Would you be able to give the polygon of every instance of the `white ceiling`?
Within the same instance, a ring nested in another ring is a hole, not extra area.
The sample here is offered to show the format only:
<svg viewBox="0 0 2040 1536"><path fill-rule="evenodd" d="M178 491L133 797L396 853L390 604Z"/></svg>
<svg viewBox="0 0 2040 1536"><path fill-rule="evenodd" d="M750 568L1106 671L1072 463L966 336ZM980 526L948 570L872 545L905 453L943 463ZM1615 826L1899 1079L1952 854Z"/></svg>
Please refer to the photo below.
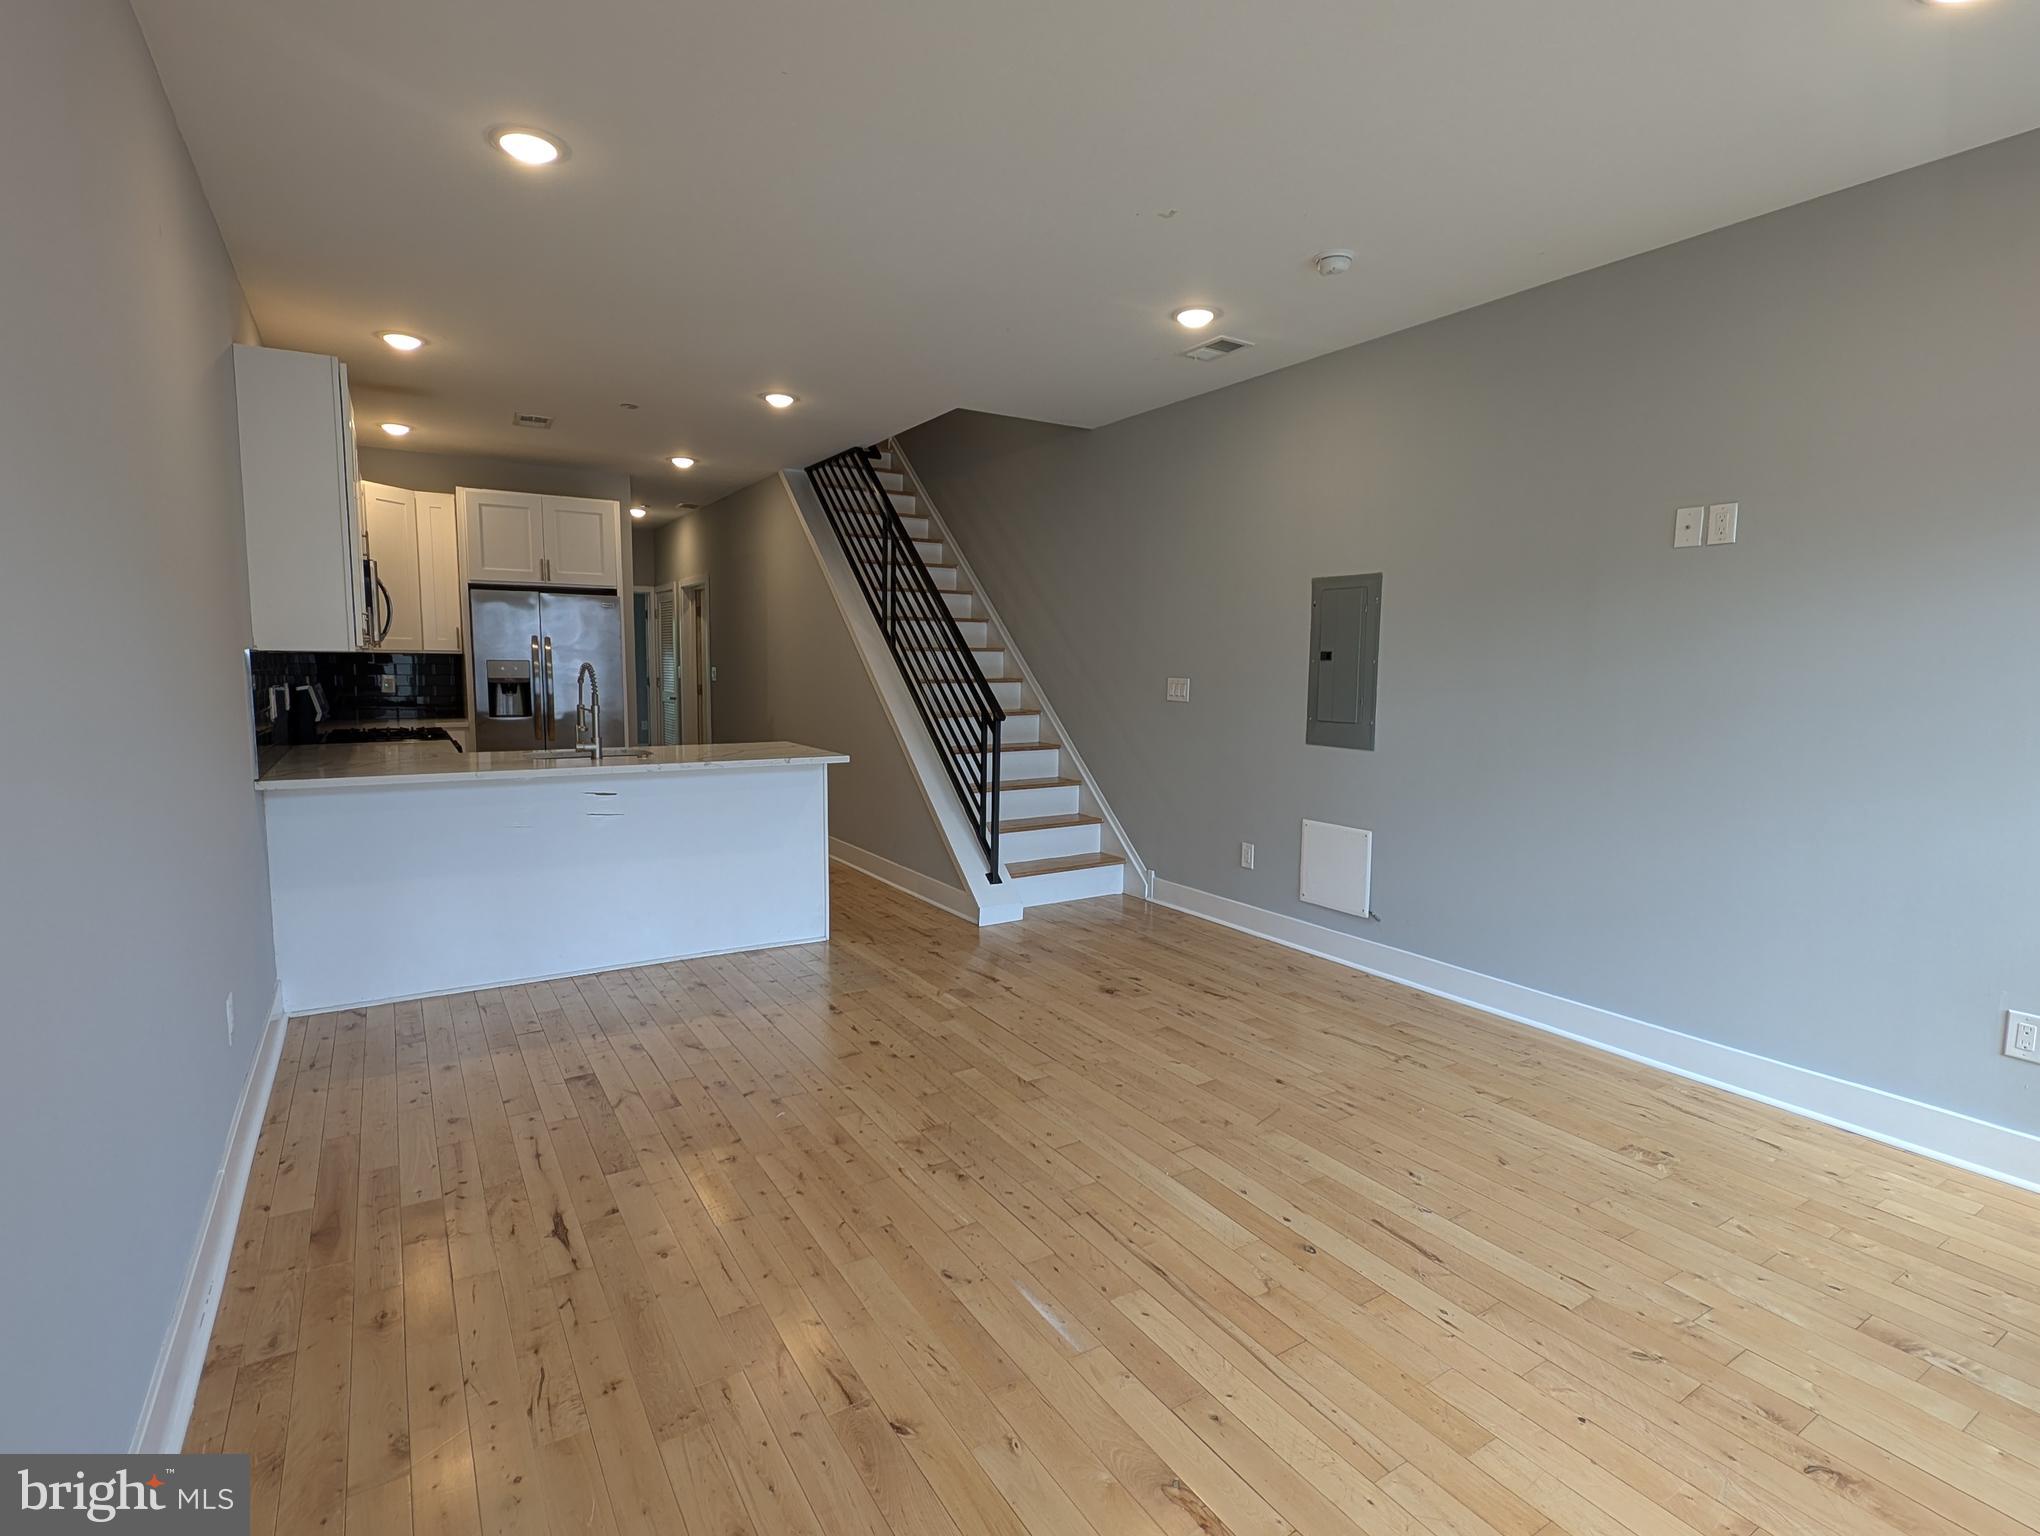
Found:
<svg viewBox="0 0 2040 1536"><path fill-rule="evenodd" d="M406 446L568 460L629 470L655 505L708 500L761 476L962 406L1095 426L1813 196L2040 125L2040 0L1932 6L1909 0L1032 0L1020 5L948 0L724 0L133 0L265 341L346 358L364 423L397 416L418 427ZM1221 363L1189 363L1169 310L1206 300L1257 349ZM486 128L537 125L566 139L571 158L543 172L520 169L483 142ZM378 328L415 329L432 345L401 359L372 339ZM1331 245L1358 253L1347 277L1318 278L1308 258ZM802 405L773 413L755 399L766 388L794 390ZM557 417L546 435L510 425L519 409ZM701 460L687 476L663 466L676 450Z"/></svg>

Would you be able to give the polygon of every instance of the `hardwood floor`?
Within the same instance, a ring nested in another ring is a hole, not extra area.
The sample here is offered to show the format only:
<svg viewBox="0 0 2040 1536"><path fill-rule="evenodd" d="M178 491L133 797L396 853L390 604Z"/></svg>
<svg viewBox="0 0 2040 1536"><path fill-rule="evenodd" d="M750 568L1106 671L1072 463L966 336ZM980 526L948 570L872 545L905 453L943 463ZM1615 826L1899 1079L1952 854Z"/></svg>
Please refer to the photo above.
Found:
<svg viewBox="0 0 2040 1536"><path fill-rule="evenodd" d="M294 1020L269 1109L188 1445L253 1453L256 1532L593 1532L1136 1536L1369 1532L1445 1536L1856 1536L1877 1532L2011 1536L2040 1529L2040 1199L1134 901L1106 897L980 933L858 875L838 872L832 943Z"/></svg>

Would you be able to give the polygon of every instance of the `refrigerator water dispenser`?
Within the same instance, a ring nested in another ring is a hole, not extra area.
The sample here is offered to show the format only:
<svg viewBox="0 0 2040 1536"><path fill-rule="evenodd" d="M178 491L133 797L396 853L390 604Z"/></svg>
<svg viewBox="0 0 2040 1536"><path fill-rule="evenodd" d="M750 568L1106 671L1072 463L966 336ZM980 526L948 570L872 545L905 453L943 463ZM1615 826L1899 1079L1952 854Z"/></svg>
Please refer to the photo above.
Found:
<svg viewBox="0 0 2040 1536"><path fill-rule="evenodd" d="M489 718L501 720L529 720L532 714L532 671L528 662L490 661L486 663L486 711Z"/></svg>

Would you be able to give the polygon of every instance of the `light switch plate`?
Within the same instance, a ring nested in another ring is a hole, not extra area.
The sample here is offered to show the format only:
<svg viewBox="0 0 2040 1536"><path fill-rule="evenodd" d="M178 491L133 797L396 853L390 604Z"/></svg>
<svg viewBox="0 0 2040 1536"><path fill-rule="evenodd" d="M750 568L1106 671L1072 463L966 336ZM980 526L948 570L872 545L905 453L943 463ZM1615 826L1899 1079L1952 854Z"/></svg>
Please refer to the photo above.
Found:
<svg viewBox="0 0 2040 1536"><path fill-rule="evenodd" d="M1243 869L1253 870L1256 866L1256 848L1253 843L1243 842L1240 845L1240 862Z"/></svg>
<svg viewBox="0 0 2040 1536"><path fill-rule="evenodd" d="M1190 698L1190 678L1167 678L1166 698L1168 702L1188 702Z"/></svg>
<svg viewBox="0 0 2040 1536"><path fill-rule="evenodd" d="M1702 545L1706 518L1706 509L1700 506L1680 507L1676 514L1673 544L1674 548L1698 547Z"/></svg>
<svg viewBox="0 0 2040 1536"><path fill-rule="evenodd" d="M2040 1015L2008 1010L2004 1054L2018 1060L2040 1063Z"/></svg>
<svg viewBox="0 0 2040 1536"><path fill-rule="evenodd" d="M1709 545L1732 544L1736 542L1739 516L1739 503L1712 504L1708 509L1706 541Z"/></svg>

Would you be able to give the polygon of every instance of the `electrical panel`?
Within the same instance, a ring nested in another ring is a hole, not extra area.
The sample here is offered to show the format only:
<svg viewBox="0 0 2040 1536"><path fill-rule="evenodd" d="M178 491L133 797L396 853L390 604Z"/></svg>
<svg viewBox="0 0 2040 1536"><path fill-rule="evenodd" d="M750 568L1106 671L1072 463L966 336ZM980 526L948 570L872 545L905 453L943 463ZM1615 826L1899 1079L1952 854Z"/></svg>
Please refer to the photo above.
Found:
<svg viewBox="0 0 2040 1536"><path fill-rule="evenodd" d="M1374 742L1382 573L1361 575L1317 578L1312 583L1307 743L1360 750L1373 750Z"/></svg>

